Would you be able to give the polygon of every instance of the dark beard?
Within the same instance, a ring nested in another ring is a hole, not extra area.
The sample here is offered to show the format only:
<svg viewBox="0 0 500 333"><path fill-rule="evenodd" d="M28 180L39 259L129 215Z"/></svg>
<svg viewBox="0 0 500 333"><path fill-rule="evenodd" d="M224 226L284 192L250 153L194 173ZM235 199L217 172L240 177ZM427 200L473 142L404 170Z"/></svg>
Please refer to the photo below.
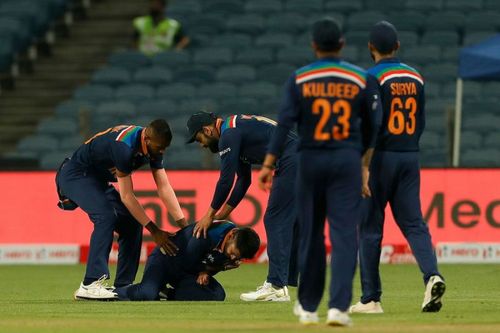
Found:
<svg viewBox="0 0 500 333"><path fill-rule="evenodd" d="M216 153L219 152L219 140L217 139L212 138L208 143L208 147L212 153Z"/></svg>

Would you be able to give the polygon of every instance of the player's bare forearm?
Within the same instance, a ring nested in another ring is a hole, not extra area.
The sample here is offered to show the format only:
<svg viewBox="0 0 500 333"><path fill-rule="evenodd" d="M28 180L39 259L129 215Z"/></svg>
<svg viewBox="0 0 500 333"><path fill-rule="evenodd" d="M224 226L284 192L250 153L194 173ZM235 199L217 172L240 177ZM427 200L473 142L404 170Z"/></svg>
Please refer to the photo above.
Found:
<svg viewBox="0 0 500 333"><path fill-rule="evenodd" d="M374 148L368 148L364 154L363 153L362 160L362 167L364 167L369 168L370 166L374 151Z"/></svg>
<svg viewBox="0 0 500 333"><path fill-rule="evenodd" d="M226 204L215 214L214 219L219 220L224 220L228 218L228 217L234 209L235 208L230 205Z"/></svg>
<svg viewBox="0 0 500 333"><path fill-rule="evenodd" d="M264 161L262 165L262 167L268 167L272 169L276 166L275 165L277 159L275 155L269 153L267 154L266 155Z"/></svg>
<svg viewBox="0 0 500 333"><path fill-rule="evenodd" d="M133 191L133 185L132 181L131 176L123 173L117 170L116 172L118 181L120 197L121 200L130 213L140 224L144 226L150 222L149 218L146 214L143 208L138 201Z"/></svg>
<svg viewBox="0 0 500 333"><path fill-rule="evenodd" d="M166 207L169 213L174 219L176 221L182 221L184 219L184 215L174 191L169 181L164 169L158 169L152 171L153 177L157 186L158 195Z"/></svg>

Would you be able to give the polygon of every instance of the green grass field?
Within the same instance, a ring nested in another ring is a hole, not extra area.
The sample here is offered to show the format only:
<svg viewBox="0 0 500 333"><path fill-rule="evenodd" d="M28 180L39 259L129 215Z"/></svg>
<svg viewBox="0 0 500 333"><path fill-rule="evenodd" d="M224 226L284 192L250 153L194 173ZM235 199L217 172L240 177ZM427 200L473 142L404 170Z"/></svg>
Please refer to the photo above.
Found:
<svg viewBox="0 0 500 333"><path fill-rule="evenodd" d="M292 313L293 303L244 303L239 300L239 293L253 289L265 279L267 266L247 264L239 269L220 274L218 278L225 287L228 298L226 302L104 302L72 301L72 293L77 287L84 271L84 266L0 266L0 332L182 332L195 331L218 332L266 332L329 331L338 329L321 324L313 327L302 327ZM384 289L383 307L386 313L382 315L353 315L354 325L348 332L468 332L500 332L500 265L442 265L441 270L447 279L447 291L442 312L432 314L419 312L423 294L423 285L417 267L412 265L382 265ZM324 298L320 309L321 321L325 319L326 307ZM359 298L359 283L356 277L355 300ZM296 290L291 291L294 300Z"/></svg>

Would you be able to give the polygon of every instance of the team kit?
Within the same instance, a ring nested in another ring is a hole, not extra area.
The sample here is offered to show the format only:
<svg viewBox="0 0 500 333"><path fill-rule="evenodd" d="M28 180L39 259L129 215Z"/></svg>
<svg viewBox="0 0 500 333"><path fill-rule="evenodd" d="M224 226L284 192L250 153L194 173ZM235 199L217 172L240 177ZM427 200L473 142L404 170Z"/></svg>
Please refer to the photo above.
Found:
<svg viewBox="0 0 500 333"><path fill-rule="evenodd" d="M420 73L397 57L400 44L396 28L387 21L376 22L367 37L368 51L375 63L368 71L342 59L343 37L338 23L329 17L314 22L311 31L311 46L317 60L294 71L285 83L276 121L262 116L235 114L224 118L209 112L196 110L187 120L186 144L196 144L220 157L220 174L209 208L196 223L188 224L164 169L163 156L173 137L167 120L158 119L145 126L119 124L93 136L62 162L55 177L60 209L71 211L78 207L86 213L93 225L85 275L74 295L75 300L116 301L225 301L226 295L223 286L214 278L218 272L238 268L243 260L254 258L260 246L260 237L252 228L236 226L228 217L242 200L252 182L252 167L259 167L257 185L270 195L264 217L269 262L267 275L257 289L239 294L242 302L290 302L289 287L298 287L293 312L304 326L319 323L318 308L325 290L327 267L330 271L326 323L331 326L351 326L351 313L382 314L382 287L379 269L385 209L389 203L396 222L409 244L422 274L424 295L421 312L439 312L446 287L444 277L440 274L429 231L421 213L420 192L419 139L425 128L425 110L424 79ZM174 234L162 230L148 216L134 194L132 171L149 164L158 195L179 228ZM134 283L138 269L144 227L148 230L157 246L147 259L143 275L138 283ZM115 232L118 236L119 252L114 283L110 287L109 257ZM362 296L358 302L352 302L353 279L359 264ZM326 221L332 248L328 263L324 241Z"/></svg>

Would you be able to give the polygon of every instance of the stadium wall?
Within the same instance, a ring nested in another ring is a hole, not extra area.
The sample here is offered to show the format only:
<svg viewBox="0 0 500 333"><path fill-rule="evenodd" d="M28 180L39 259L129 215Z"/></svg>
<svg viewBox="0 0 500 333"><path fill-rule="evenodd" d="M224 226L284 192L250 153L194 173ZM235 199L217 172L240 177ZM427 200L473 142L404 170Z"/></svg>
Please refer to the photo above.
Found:
<svg viewBox="0 0 500 333"><path fill-rule="evenodd" d="M436 251L441 262L500 262L500 169L422 169L421 193L422 210L431 230ZM0 263L69 263L85 261L92 225L81 210L70 212L62 211L56 207L57 199L54 181L55 172L0 172L0 182L3 190L0 194ZM218 171L166 171L176 192L187 219L191 222L202 216L210 203L218 175ZM265 245L266 239L262 219L268 195L253 184L241 204L234 212L231 218L237 225L252 226L259 234ZM134 173L133 180L137 196L149 214L163 229L172 231L176 229L156 194L153 180L148 171ZM382 262L413 262L411 252L395 223L388 206L383 245ZM149 236L145 233L145 244L143 248L143 260L152 248ZM267 260L264 246L258 256L258 262ZM116 247L111 257L116 256Z"/></svg>

